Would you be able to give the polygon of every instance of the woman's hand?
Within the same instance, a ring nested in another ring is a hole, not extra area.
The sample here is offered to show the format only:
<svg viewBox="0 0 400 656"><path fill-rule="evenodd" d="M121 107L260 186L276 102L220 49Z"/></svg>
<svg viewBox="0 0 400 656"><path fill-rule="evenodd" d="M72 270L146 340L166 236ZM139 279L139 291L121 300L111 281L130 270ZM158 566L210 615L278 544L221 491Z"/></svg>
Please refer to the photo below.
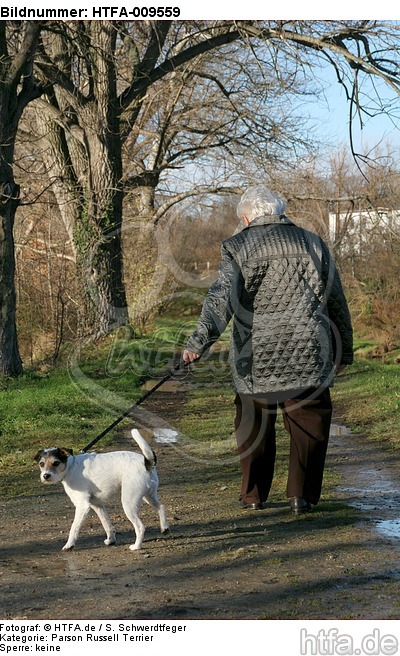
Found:
<svg viewBox="0 0 400 656"><path fill-rule="evenodd" d="M185 364L189 364L194 361L200 357L200 355L191 351L187 349L185 349L182 354L182 358Z"/></svg>

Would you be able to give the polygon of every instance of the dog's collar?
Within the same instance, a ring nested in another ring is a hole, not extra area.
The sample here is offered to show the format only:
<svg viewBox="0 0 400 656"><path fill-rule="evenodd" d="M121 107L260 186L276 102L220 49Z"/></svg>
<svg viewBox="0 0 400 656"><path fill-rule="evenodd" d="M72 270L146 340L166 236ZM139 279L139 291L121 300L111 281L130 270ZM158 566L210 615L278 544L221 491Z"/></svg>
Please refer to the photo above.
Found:
<svg viewBox="0 0 400 656"><path fill-rule="evenodd" d="M67 460L66 463L66 468L63 473L62 478L59 480L62 482L68 472L74 463L75 461L75 457L74 455L70 455Z"/></svg>

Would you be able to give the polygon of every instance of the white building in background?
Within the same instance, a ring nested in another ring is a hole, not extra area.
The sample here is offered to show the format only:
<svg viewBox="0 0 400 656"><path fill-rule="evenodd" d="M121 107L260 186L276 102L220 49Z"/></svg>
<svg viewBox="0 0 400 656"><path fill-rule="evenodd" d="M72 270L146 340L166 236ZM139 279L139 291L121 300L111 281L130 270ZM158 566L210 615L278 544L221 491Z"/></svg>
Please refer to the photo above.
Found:
<svg viewBox="0 0 400 656"><path fill-rule="evenodd" d="M351 250L360 253L363 251L363 245L367 243L373 236L382 237L391 233L400 238L400 210L394 210L382 208L375 209L363 209L344 212L329 212L329 233L332 244L339 245L344 250Z"/></svg>

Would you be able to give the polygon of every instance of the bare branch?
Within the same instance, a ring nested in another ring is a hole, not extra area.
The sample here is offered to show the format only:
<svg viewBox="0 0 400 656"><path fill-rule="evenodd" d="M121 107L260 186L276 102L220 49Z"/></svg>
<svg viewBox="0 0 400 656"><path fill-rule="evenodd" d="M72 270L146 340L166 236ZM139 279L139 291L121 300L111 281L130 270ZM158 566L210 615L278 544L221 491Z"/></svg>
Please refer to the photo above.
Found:
<svg viewBox="0 0 400 656"><path fill-rule="evenodd" d="M144 77L135 82L132 86L121 94L120 103L122 109L126 109L135 101L142 99L149 86L153 84L186 63L207 52L209 52L225 44L231 43L240 37L239 31L235 30L231 31L229 25L224 32L218 34L187 48L176 55L165 60L162 64L155 68Z"/></svg>
<svg viewBox="0 0 400 656"><path fill-rule="evenodd" d="M84 105L87 100L85 97L74 84L71 78L52 61L48 55L42 43L41 43L38 50L39 54L39 57L35 63L36 66L49 84L58 86L62 88L64 92L68 97L70 103L76 110L80 107Z"/></svg>
<svg viewBox="0 0 400 656"><path fill-rule="evenodd" d="M203 195L222 194L230 195L235 194L240 194L244 191L242 188L235 186L215 185L217 186L202 186L198 185L193 189L172 196L159 207L155 213L153 221L155 225L159 222L162 217L174 206L189 198Z"/></svg>
<svg viewBox="0 0 400 656"><path fill-rule="evenodd" d="M32 63L32 59L36 49L39 37L43 24L41 21L24 21L24 33L21 45L10 66L6 81L9 86L15 88L20 82L22 74L27 73L27 69Z"/></svg>
<svg viewBox="0 0 400 656"><path fill-rule="evenodd" d="M393 71L382 65L381 61L373 56L369 47L369 39L375 34L368 26L361 30L354 31L344 30L340 33L322 36L315 36L301 32L285 29L281 30L259 27L238 21L238 25L243 34L263 40L274 40L278 43L282 42L293 43L314 50L324 56L330 52L340 56L346 61L351 68L361 70L367 74L380 77L398 94L400 94L400 71L398 62L393 60ZM345 39L359 43L368 44L365 56L354 53L345 46ZM396 53L393 48L393 57ZM395 29L392 24L391 29Z"/></svg>

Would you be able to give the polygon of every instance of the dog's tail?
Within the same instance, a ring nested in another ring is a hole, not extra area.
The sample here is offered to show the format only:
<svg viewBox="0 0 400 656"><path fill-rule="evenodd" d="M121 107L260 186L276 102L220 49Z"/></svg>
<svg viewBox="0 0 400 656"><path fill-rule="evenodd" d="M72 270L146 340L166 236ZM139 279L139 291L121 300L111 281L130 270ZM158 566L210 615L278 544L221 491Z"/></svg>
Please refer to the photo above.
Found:
<svg viewBox="0 0 400 656"><path fill-rule="evenodd" d="M156 455L152 449L137 429L132 429L131 434L133 438L138 445L141 451L144 456L146 469L150 470L154 468L156 464Z"/></svg>

